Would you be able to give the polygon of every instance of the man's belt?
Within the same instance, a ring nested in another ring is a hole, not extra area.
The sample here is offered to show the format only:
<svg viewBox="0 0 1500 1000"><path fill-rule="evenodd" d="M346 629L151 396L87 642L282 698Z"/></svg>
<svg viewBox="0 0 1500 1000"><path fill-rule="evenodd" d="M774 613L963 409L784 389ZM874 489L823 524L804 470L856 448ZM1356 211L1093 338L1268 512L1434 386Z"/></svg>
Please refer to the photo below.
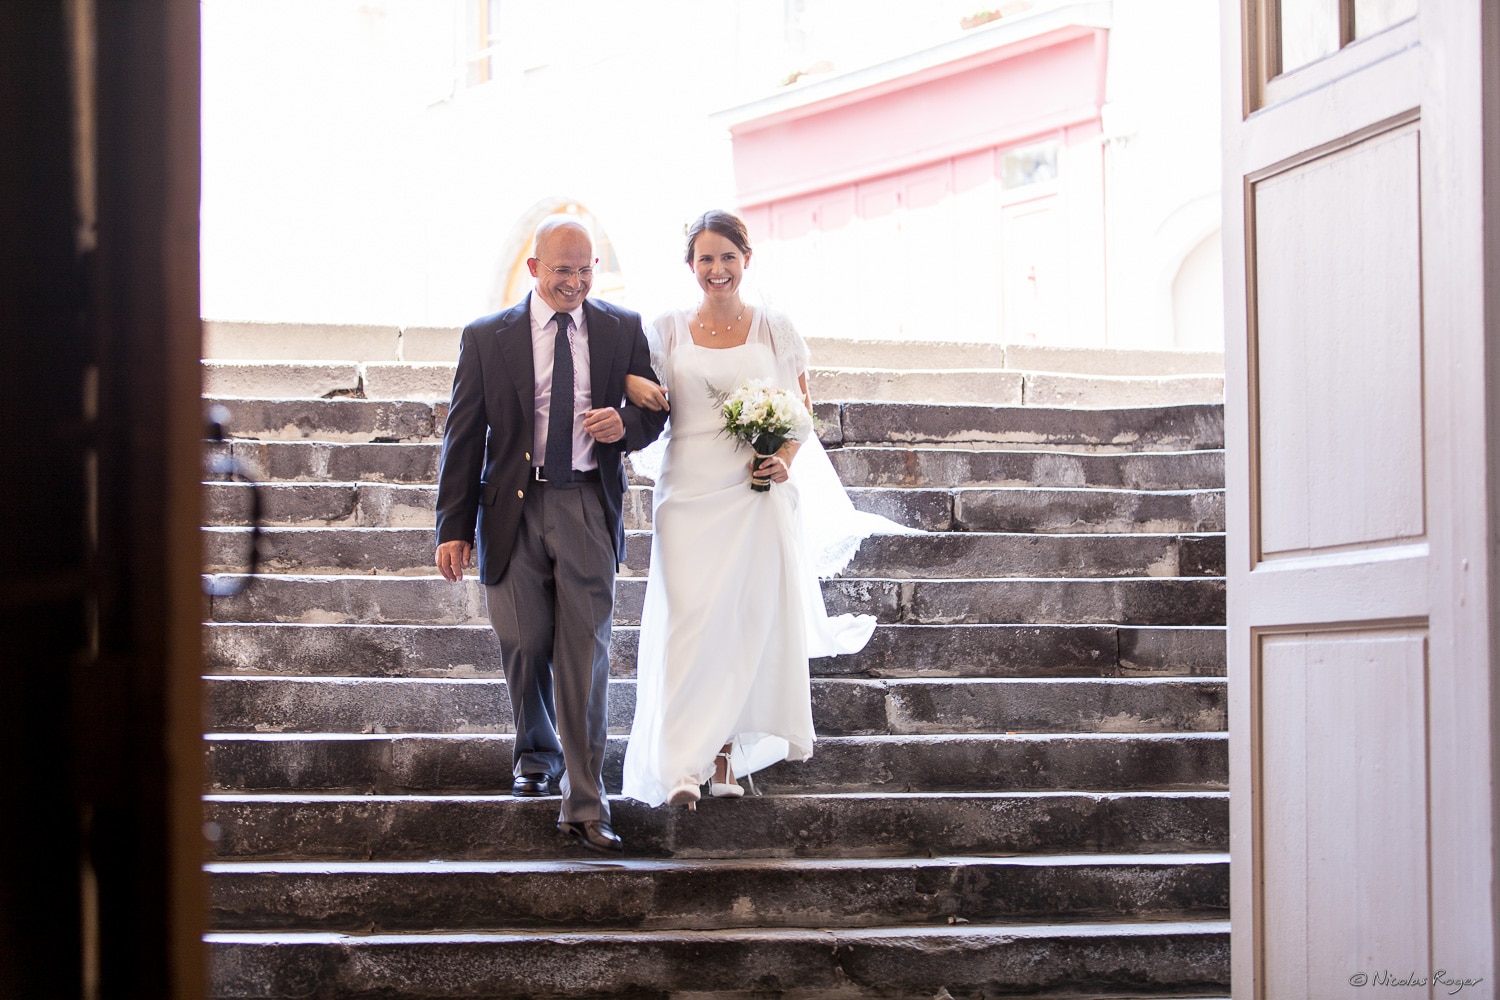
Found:
<svg viewBox="0 0 1500 1000"><path fill-rule="evenodd" d="M598 468L586 470L571 469L572 482L601 482L601 475ZM545 477L543 467L532 467L533 479L538 482L549 482Z"/></svg>

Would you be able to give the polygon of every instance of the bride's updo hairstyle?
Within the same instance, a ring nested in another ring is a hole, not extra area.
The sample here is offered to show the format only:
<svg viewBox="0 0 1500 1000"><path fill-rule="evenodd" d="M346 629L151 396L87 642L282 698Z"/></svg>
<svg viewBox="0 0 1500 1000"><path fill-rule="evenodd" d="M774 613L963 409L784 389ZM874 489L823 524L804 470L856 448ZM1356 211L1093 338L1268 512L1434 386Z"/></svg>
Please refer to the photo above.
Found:
<svg viewBox="0 0 1500 1000"><path fill-rule="evenodd" d="M711 231L727 239L736 246L742 254L747 256L752 252L747 230L743 220L728 212L716 209L705 212L687 227L687 238L685 260L691 267L694 256L694 245L697 237L706 231Z"/></svg>

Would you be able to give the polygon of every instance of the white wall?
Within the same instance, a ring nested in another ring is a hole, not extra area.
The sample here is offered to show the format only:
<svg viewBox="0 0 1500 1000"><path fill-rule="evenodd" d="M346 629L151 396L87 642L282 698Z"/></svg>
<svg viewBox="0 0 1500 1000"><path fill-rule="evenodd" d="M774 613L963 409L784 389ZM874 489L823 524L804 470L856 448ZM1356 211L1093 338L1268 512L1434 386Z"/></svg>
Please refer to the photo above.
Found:
<svg viewBox="0 0 1500 1000"><path fill-rule="evenodd" d="M722 65L717 47L736 37L737 8L680 1L647 4L575 3L583 41L526 44L522 32L546 39L563 23L562 4L506 3L502 8L504 74L490 85L449 89L461 0L203 0L204 99L203 310L208 318L455 325L491 309L502 249L520 220L538 203L573 198L604 219L630 280L630 297L647 306L677 284L674 268L684 222L707 207L733 203L728 136L706 125L707 112L740 98L732 58Z"/></svg>
<svg viewBox="0 0 1500 1000"><path fill-rule="evenodd" d="M238 319L383 320L410 313L414 296L408 276L420 267L421 247L410 239L416 223L419 167L410 142L411 126L420 109L410 45L412 25L378 5L345 0L208 0L203 7L203 119L202 292L205 315Z"/></svg>
<svg viewBox="0 0 1500 1000"><path fill-rule="evenodd" d="M540 205L571 198L603 220L626 275L625 301L648 314L691 297L695 290L681 257L682 225L705 208L735 203L728 133L708 124L708 114L770 94L793 68L840 72L957 34L956 11L973 5L806 0L799 24L788 26L780 0L652 0L500 0L498 79L471 89L453 85L468 0L203 0L203 311L212 319L457 325L493 309L514 249ZM1218 225L1217 14L1208 0L1114 0L1106 116L1106 193L1107 343L1119 346L1217 345L1218 334L1175 332L1174 308L1204 299L1196 285L1212 270L1201 261L1179 276L1182 263Z"/></svg>
<svg viewBox="0 0 1500 1000"><path fill-rule="evenodd" d="M1220 227L1220 98L1218 5L1204 0L1115 0L1104 114L1107 305L1107 342L1112 346L1170 347L1185 339L1202 348L1222 348L1222 323L1212 333L1178 336L1174 329L1174 283L1186 258ZM1180 289L1188 299L1222 294L1220 279L1201 268L1184 278L1193 286L1211 277L1214 288L1186 287Z"/></svg>

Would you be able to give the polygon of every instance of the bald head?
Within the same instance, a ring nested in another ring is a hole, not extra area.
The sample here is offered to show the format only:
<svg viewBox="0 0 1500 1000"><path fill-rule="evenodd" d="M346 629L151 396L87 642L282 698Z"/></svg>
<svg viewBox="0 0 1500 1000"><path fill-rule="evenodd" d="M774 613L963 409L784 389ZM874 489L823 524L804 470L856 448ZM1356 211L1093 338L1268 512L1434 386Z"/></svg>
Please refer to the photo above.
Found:
<svg viewBox="0 0 1500 1000"><path fill-rule="evenodd" d="M592 241L588 229L573 216L557 214L546 217L538 226L534 234L535 252L538 257L547 260L546 253L553 248L555 244L581 241L585 248L585 253L592 257Z"/></svg>
<svg viewBox="0 0 1500 1000"><path fill-rule="evenodd" d="M535 255L528 262L529 271L536 280L536 292L550 307L559 312L572 312L581 304L590 290L594 260L591 237L587 229L574 216L554 215L545 218L535 231Z"/></svg>

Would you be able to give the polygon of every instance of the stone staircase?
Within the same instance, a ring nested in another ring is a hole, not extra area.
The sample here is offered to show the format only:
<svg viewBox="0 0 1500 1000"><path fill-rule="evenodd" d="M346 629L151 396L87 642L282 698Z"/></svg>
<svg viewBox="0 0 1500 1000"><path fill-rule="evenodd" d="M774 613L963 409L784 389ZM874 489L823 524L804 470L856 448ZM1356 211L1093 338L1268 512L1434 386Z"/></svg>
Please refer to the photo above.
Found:
<svg viewBox="0 0 1500 1000"><path fill-rule="evenodd" d="M442 402L335 398L223 398L234 440L220 447L261 471L265 501L264 576L240 596L214 598L206 634L212 970L214 997L988 997L1013 994L1068 998L1227 996L1229 973L1222 417L1215 403L1091 409L879 401L819 405L823 436L857 504L923 530L921 535L870 538L844 575L823 587L831 609L876 613L881 624L862 653L812 663L818 746L810 762L775 766L756 780L763 796L705 801L694 814L614 801L626 858L604 860L571 846L553 829L558 800L510 798L510 714L479 586L442 582L429 567ZM616 790L634 699L634 653L649 547L650 485L640 483L627 502L628 569L618 585L607 781ZM207 486L206 562L227 576L241 560L246 486L218 481Z"/></svg>

